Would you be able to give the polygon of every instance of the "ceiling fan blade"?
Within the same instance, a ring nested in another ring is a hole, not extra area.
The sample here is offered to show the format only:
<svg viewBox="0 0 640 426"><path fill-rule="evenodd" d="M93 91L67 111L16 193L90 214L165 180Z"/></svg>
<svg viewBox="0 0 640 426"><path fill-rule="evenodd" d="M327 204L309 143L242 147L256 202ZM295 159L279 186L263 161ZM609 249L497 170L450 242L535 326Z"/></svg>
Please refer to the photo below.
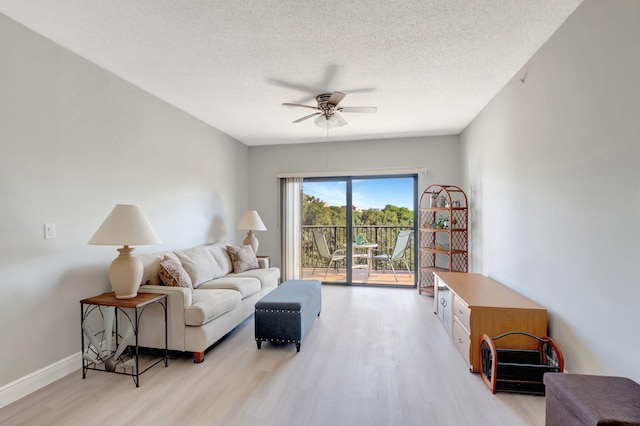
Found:
<svg viewBox="0 0 640 426"><path fill-rule="evenodd" d="M316 113L311 114L298 119L292 122L293 123L298 123L310 118L321 114L320 112L316 112Z"/></svg>
<svg viewBox="0 0 640 426"><path fill-rule="evenodd" d="M329 104L335 106L346 96L344 93L340 92L333 92L328 101L326 102Z"/></svg>
<svg viewBox="0 0 640 426"><path fill-rule="evenodd" d="M344 91L344 93L350 93L348 94L357 93L370 93L375 91L377 89L375 88L369 87L367 88L349 89Z"/></svg>
<svg viewBox="0 0 640 426"><path fill-rule="evenodd" d="M318 88L296 83L288 82L283 80L272 78L268 78L268 82L274 85L286 88L288 89L292 89L304 92L314 93L318 91Z"/></svg>
<svg viewBox="0 0 640 426"><path fill-rule="evenodd" d="M288 106L292 106L309 108L317 110L319 108L316 106L312 106L300 104L292 103L284 103L281 105Z"/></svg>
<svg viewBox="0 0 640 426"><path fill-rule="evenodd" d="M338 108L338 111L348 113L374 113L377 111L377 107L341 107L343 108Z"/></svg>

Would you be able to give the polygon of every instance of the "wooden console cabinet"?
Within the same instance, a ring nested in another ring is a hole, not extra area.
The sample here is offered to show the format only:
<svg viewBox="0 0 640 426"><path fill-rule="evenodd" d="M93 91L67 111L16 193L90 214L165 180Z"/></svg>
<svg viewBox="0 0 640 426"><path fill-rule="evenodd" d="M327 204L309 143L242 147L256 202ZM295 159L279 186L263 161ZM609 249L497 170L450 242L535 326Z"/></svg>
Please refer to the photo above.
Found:
<svg viewBox="0 0 640 426"><path fill-rule="evenodd" d="M472 372L479 372L481 368L481 339L483 334L493 337L509 331L522 331L538 336L547 336L547 314L546 309L527 298L481 274L452 272L434 272L434 310L445 326L462 356L469 365ZM526 337L514 335L501 339L500 348L537 349L536 343Z"/></svg>

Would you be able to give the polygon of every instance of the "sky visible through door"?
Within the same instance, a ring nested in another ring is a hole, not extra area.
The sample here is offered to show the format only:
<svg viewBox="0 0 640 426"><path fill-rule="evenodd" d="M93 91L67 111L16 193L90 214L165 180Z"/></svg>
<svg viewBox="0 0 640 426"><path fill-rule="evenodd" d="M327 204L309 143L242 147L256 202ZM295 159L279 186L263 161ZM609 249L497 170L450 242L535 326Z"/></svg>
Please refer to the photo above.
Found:
<svg viewBox="0 0 640 426"><path fill-rule="evenodd" d="M364 210L369 209L382 209L387 205L393 205L399 207L405 207L412 210L414 206L412 178L381 178L379 179L365 179L353 181L353 204L356 208ZM315 182L312 184L305 183L304 188L305 194L313 196L325 202L331 206L345 206L345 197L344 182L329 182Z"/></svg>

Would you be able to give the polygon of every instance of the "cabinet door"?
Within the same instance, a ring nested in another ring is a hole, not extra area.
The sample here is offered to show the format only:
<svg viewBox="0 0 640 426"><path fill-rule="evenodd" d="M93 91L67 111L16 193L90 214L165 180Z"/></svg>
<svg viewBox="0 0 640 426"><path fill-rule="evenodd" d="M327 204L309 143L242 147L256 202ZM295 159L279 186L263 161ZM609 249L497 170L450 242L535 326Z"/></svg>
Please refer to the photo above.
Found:
<svg viewBox="0 0 640 426"><path fill-rule="evenodd" d="M451 304L451 292L447 287L443 287L438 289L437 304L438 302L438 309L437 313L439 318L445 327L448 333L451 334L452 313Z"/></svg>

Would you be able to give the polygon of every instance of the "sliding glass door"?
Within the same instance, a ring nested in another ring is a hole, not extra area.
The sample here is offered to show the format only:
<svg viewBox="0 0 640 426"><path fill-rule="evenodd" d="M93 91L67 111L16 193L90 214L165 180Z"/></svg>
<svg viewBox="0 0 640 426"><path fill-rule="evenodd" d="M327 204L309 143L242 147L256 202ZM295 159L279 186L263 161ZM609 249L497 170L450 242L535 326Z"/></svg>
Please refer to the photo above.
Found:
<svg viewBox="0 0 640 426"><path fill-rule="evenodd" d="M304 179L303 184L303 201L302 252L302 279L319 279L326 282L337 282L344 283L348 282L347 229L347 181L343 179Z"/></svg>
<svg viewBox="0 0 640 426"><path fill-rule="evenodd" d="M301 275L303 279L317 279L330 283L373 285L415 286L414 267L415 247L413 243L416 182L416 176L388 177L350 177L305 179L303 183Z"/></svg>

